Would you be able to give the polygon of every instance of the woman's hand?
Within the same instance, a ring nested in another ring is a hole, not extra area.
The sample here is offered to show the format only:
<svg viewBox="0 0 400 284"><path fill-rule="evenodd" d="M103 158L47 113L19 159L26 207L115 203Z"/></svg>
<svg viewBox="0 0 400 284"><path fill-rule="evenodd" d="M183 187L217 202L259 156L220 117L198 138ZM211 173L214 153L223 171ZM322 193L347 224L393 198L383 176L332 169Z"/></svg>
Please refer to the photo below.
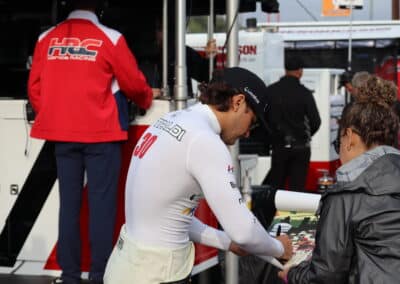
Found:
<svg viewBox="0 0 400 284"><path fill-rule="evenodd" d="M215 39L212 39L208 41L206 46L205 49L206 57L208 58L213 57L217 54L218 50Z"/></svg>
<svg viewBox="0 0 400 284"><path fill-rule="evenodd" d="M278 272L278 277L280 278L285 282L283 283L288 283L287 276L288 272L290 268L287 268L283 270Z"/></svg>
<svg viewBox="0 0 400 284"><path fill-rule="evenodd" d="M293 253L293 249L291 240L290 239L287 235L281 235L276 237L276 239L280 241L282 244L284 248L284 252L282 256L278 258L281 260L287 261L288 260L292 257Z"/></svg>

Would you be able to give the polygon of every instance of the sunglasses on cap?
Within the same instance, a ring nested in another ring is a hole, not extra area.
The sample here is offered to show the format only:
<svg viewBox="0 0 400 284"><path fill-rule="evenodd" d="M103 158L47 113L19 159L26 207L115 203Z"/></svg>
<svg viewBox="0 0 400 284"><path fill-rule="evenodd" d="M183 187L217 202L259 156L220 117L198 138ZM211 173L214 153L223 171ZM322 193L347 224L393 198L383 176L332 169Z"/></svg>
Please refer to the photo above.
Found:
<svg viewBox="0 0 400 284"><path fill-rule="evenodd" d="M260 126L260 124L258 120L255 112L247 101L246 99L246 101L247 107L252 110L252 111L254 114L254 116L252 120L251 124L249 128L249 131L251 131L255 129Z"/></svg>
<svg viewBox="0 0 400 284"><path fill-rule="evenodd" d="M260 126L259 122L256 120L254 122L253 120L250 126L249 129L251 131L255 129Z"/></svg>

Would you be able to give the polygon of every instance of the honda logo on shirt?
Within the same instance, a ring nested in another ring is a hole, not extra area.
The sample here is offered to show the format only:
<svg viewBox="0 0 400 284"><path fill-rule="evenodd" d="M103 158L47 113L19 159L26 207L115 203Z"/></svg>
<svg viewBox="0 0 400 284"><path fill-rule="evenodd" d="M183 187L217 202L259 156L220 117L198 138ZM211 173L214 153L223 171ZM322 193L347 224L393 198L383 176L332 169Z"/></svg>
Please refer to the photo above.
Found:
<svg viewBox="0 0 400 284"><path fill-rule="evenodd" d="M63 38L61 41L57 38L51 38L48 51L48 60L54 60L58 59L65 60L80 60L95 61L99 50L94 49L102 45L103 41L95 39L87 39L81 40L77 38Z"/></svg>

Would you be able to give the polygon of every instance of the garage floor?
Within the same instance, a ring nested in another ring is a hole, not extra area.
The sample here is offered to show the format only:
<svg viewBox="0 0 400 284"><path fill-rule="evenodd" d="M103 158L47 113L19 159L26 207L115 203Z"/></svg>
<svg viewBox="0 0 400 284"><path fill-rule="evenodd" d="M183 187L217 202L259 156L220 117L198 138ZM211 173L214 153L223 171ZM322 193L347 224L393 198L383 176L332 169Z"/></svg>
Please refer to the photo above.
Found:
<svg viewBox="0 0 400 284"><path fill-rule="evenodd" d="M24 275L24 276L19 275L5 274L0 274L0 284L50 284L51 282L55 277L49 276L28 276ZM82 281L82 284L86 283L90 283L87 280L86 281Z"/></svg>

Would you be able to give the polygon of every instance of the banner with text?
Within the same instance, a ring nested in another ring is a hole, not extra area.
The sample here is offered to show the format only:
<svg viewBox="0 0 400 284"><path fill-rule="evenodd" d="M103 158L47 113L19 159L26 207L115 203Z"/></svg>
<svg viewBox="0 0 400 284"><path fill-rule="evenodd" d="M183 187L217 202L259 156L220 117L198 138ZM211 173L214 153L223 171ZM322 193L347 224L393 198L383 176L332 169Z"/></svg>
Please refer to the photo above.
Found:
<svg viewBox="0 0 400 284"><path fill-rule="evenodd" d="M322 0L322 6L321 4L322 10L322 16L327 17L346 17L350 15L350 9L340 9L339 1L337 0Z"/></svg>

